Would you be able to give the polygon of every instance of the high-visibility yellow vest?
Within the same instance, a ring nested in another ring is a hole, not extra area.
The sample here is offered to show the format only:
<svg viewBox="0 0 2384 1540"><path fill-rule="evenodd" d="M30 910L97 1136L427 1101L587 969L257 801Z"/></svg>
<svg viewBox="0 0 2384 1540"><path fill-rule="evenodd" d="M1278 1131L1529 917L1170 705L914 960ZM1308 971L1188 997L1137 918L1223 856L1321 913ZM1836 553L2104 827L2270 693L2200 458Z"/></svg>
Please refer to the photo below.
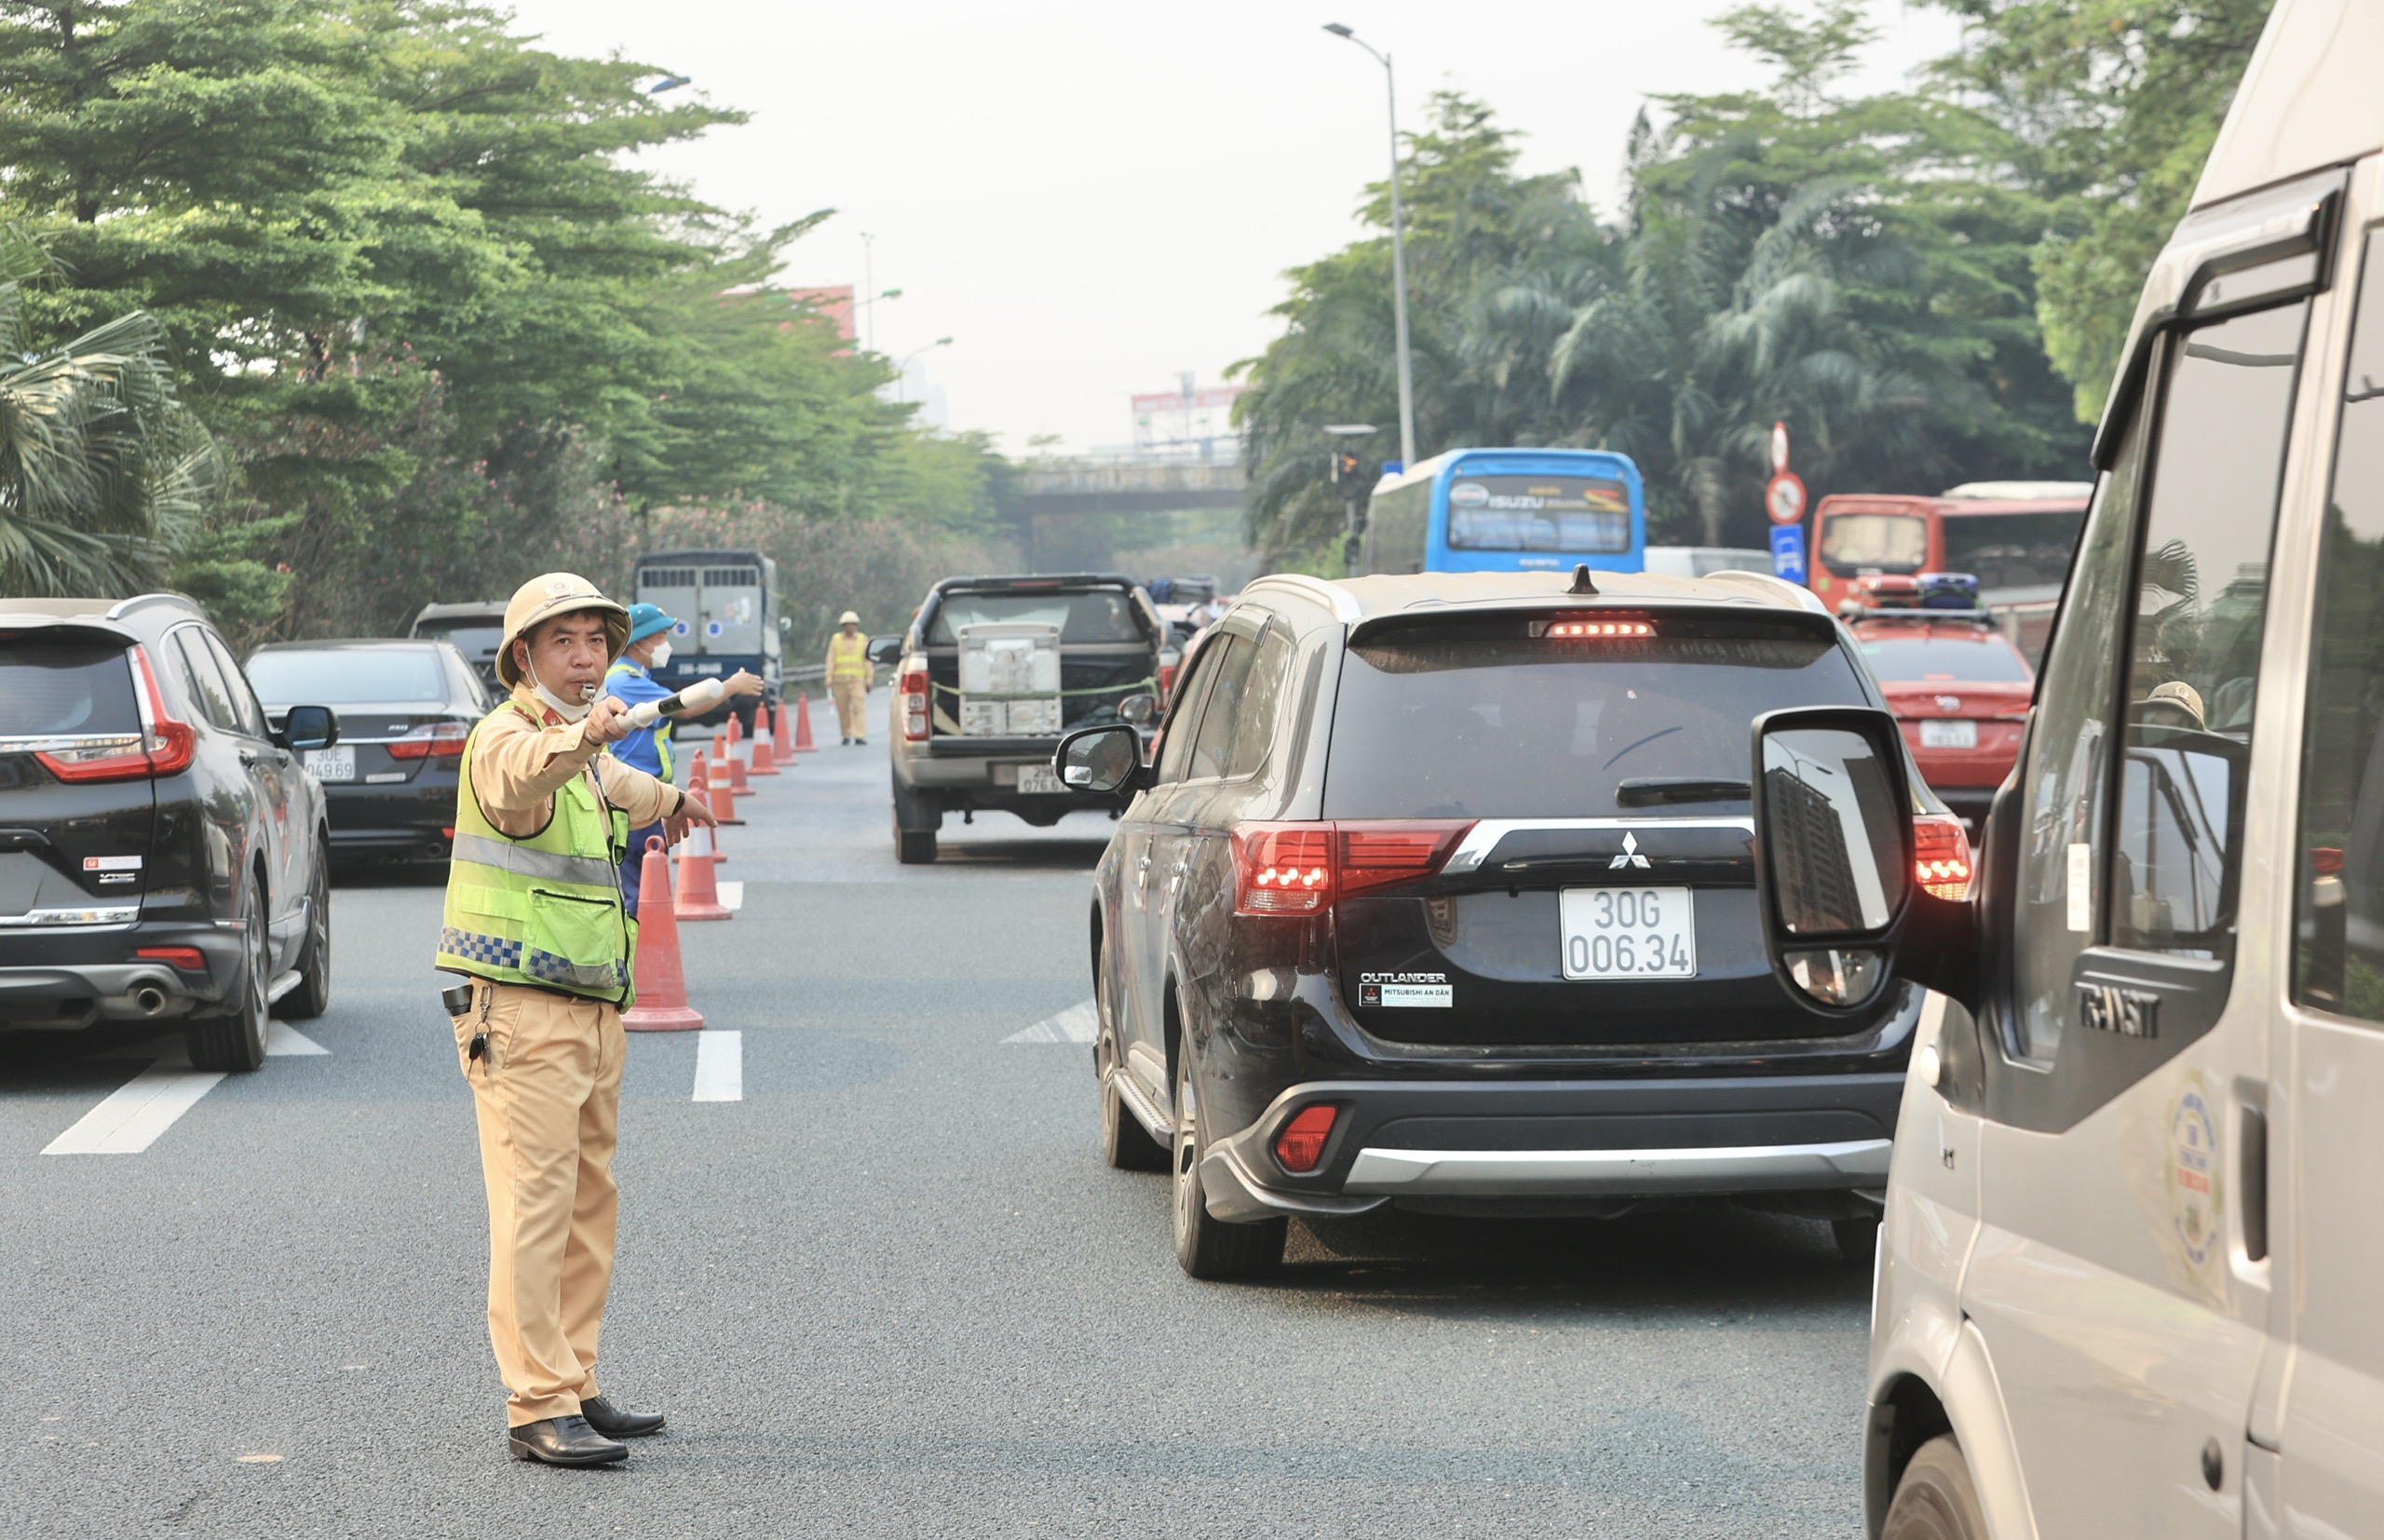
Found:
<svg viewBox="0 0 2384 1540"><path fill-rule="evenodd" d="M519 840L497 830L481 810L472 785L473 749L494 711L473 730L460 765L455 831L436 966L495 981L532 985L615 1002L625 1008L634 1000L630 971L637 930L624 905L618 874L629 838L628 815L604 802L586 773L575 776L553 794L553 814L540 832ZM510 701L498 711L523 709Z"/></svg>
<svg viewBox="0 0 2384 1540"><path fill-rule="evenodd" d="M857 635L847 640L840 630L832 634L829 642L828 675L831 681L847 678L866 679L871 669L865 654L869 640L866 635Z"/></svg>

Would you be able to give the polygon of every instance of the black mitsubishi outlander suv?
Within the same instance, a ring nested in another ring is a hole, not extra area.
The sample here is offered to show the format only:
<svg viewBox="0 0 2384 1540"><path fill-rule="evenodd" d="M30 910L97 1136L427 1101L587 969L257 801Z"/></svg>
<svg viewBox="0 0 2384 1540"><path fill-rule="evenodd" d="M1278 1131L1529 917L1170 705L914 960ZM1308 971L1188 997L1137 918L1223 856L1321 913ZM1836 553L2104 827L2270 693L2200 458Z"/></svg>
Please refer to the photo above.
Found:
<svg viewBox="0 0 2384 1540"><path fill-rule="evenodd" d="M325 706L292 706L274 729L232 655L196 605L180 596L158 594L126 600L0 600L0 1028L76 1030L100 1021L183 1022L193 1064L201 1069L253 1071L265 1058L269 1010L302 1019L327 1008L332 964L323 792L296 755L332 745L338 723Z"/></svg>
<svg viewBox="0 0 2384 1540"><path fill-rule="evenodd" d="M1809 594L1762 574L1693 578L1579 573L1262 579L1248 587L1177 684L1151 764L1129 726L1090 727L1063 740L1053 765L1071 788L1135 793L1097 870L1090 915L1103 1146L1113 1166L1172 1170L1176 1253L1194 1277L1253 1277L1280 1261L1287 1217L1350 1215L1383 1206L1475 1214L1610 1215L1650 1204L1718 1196L1833 1222L1848 1251L1868 1260L1921 991L1899 986L1852 1020L1808 1009L1768 958L1754 884L1749 754L1753 718L1782 706L1880 704L1849 638ZM1876 783L1909 787L1924 872L1941 892L1968 880L1963 831L1905 763Z"/></svg>

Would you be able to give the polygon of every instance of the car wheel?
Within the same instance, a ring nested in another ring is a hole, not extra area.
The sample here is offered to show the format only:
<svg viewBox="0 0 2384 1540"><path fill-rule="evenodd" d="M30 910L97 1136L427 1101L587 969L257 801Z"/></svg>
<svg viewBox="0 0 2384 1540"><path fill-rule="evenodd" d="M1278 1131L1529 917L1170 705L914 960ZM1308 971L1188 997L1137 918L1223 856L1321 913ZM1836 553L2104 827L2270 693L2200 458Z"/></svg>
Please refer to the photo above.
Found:
<svg viewBox="0 0 2384 1540"><path fill-rule="evenodd" d="M1987 1540L1988 1533L1971 1478L1956 1439L1949 1434L1931 1439L1917 1452L1902 1475L1881 1531L1881 1540Z"/></svg>
<svg viewBox="0 0 2384 1540"><path fill-rule="evenodd" d="M1841 1257L1848 1263L1868 1268L1875 1265L1880 1222L1873 1217L1831 1221L1834 1237Z"/></svg>
<svg viewBox="0 0 2384 1540"><path fill-rule="evenodd" d="M242 914L245 959L244 977L237 1007L229 1014L190 1021L185 1033L188 1057L196 1069L249 1074L261 1067L264 1060L269 1015L267 993L271 980L271 965L262 886L253 886Z"/></svg>
<svg viewBox="0 0 2384 1540"><path fill-rule="evenodd" d="M1096 971L1097 1033L1095 1062L1098 1079L1102 1156L1111 1168L1131 1171L1161 1171L1169 1169L1169 1150L1154 1140L1126 1106L1116 1087L1116 1076L1124 1073L1111 1014L1105 968Z"/></svg>
<svg viewBox="0 0 2384 1540"><path fill-rule="evenodd" d="M1207 1149L1201 1132L1189 1047L1180 1050L1174 1099L1176 1116L1172 1154L1173 1226L1176 1255L1183 1271L1196 1279L1222 1281L1251 1279L1271 1273L1280 1264L1287 1239L1288 1221L1280 1217L1253 1223L1226 1223L1208 1213L1199 1165Z"/></svg>
<svg viewBox="0 0 2384 1540"><path fill-rule="evenodd" d="M932 864L937 858L938 841L937 831L904 830L900 820L899 810L889 813L898 863L907 865Z"/></svg>
<svg viewBox="0 0 2384 1540"><path fill-rule="evenodd" d="M278 1014L288 1020L312 1020L322 1015L330 1003L332 965L328 850L318 844L314 871L309 886L309 912L308 928L299 961L300 982L279 1003Z"/></svg>

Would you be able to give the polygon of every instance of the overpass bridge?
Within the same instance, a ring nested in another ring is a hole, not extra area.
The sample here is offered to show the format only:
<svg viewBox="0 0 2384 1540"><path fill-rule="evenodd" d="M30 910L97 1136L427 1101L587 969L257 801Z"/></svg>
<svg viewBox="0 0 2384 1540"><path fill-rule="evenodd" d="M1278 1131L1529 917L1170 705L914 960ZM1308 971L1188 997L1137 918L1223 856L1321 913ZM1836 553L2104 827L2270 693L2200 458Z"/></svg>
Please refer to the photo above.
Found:
<svg viewBox="0 0 2384 1540"><path fill-rule="evenodd" d="M1004 503L1004 512L1017 521L1050 517L1158 513L1241 507L1247 484L1239 462L1212 463L1173 459L1090 458L1042 461L1021 468Z"/></svg>

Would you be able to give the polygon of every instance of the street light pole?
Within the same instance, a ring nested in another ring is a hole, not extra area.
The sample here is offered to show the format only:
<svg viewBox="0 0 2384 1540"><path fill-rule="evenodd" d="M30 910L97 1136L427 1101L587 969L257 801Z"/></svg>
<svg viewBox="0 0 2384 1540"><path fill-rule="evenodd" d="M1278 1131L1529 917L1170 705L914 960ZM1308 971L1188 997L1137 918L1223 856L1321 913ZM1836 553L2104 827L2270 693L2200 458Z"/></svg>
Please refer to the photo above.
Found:
<svg viewBox="0 0 2384 1540"><path fill-rule="evenodd" d="M1403 257L1403 220L1394 72L1390 56L1376 49L1356 35L1352 29L1340 23L1327 23L1323 29L1365 49L1384 66L1389 115L1391 215L1393 251L1394 305L1402 460L1404 467L1412 467L1416 462L1411 351Z"/></svg>
<svg viewBox="0 0 2384 1540"><path fill-rule="evenodd" d="M950 345L954 339L950 336L945 336L910 353L901 359L897 367L898 404L905 404L907 400L907 369L910 363L929 351Z"/></svg>

